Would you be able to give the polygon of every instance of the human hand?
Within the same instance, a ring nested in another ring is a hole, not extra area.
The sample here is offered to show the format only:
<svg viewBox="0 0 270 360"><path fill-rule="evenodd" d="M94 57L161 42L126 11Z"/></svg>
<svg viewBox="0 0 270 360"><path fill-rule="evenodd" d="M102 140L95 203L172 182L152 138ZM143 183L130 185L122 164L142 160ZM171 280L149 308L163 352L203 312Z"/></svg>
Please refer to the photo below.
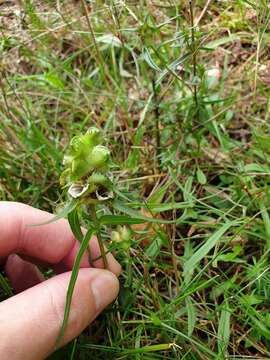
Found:
<svg viewBox="0 0 270 360"><path fill-rule="evenodd" d="M45 358L54 351L56 342L62 323L65 305L66 294L72 267L79 245L72 234L67 221L62 220L46 225L31 227L30 225L41 223L48 220L53 215L20 203L8 202L0 202L0 261L4 266L13 287L18 294L0 303L0 360L37 360ZM103 264L102 260L97 260L95 264L96 268L90 268L87 254L85 254L74 290L71 309L68 323L62 343L62 346L81 333L84 328L95 319L98 314L117 297L119 286L117 277L121 271L121 267L111 254L107 255L109 271L101 269ZM34 264L48 264L59 274L45 281L42 275ZM91 253L95 259L100 255L97 239L93 238L90 242Z"/></svg>

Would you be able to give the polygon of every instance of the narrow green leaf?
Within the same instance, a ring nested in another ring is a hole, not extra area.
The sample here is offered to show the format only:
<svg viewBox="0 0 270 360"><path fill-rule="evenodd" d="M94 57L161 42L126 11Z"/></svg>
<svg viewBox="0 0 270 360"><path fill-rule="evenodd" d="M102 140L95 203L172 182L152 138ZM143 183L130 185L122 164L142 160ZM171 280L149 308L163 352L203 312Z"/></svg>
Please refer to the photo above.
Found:
<svg viewBox="0 0 270 360"><path fill-rule="evenodd" d="M80 242L82 242L84 237L83 233L82 233L80 225L78 215L76 207L75 209L71 211L68 215L68 219L70 227L76 239Z"/></svg>
<svg viewBox="0 0 270 360"><path fill-rule="evenodd" d="M206 177L202 170L199 168L197 171L196 175L197 177L198 182L202 185L205 185L207 181Z"/></svg>
<svg viewBox="0 0 270 360"><path fill-rule="evenodd" d="M161 327L167 330L167 332L169 332L173 333L186 341L190 342L193 346L195 346L199 349L208 354L214 359L216 354L207 347L209 346L204 346L206 345L201 342L197 341L196 338L190 337L184 333L174 327L171 326L163 322L161 323Z"/></svg>
<svg viewBox="0 0 270 360"><path fill-rule="evenodd" d="M255 163L252 163L245 165L243 168L244 171L248 173L252 172L259 173L269 173L269 167L266 165L259 164Z"/></svg>
<svg viewBox="0 0 270 360"><path fill-rule="evenodd" d="M129 153L128 158L126 161L126 166L129 168L134 168L136 165L138 161L140 153L139 147L140 147L144 133L145 130L143 125L146 118L146 115L150 108L151 102L152 104L153 92L149 97L140 115L139 123L137 127L135 135L132 141L133 143L133 150Z"/></svg>
<svg viewBox="0 0 270 360"><path fill-rule="evenodd" d="M196 309L192 301L192 298L189 296L185 299L187 312L188 318L188 336L192 336L193 331L196 323L197 318L197 314Z"/></svg>
<svg viewBox="0 0 270 360"><path fill-rule="evenodd" d="M266 324L265 319L257 313L256 315L256 316L251 315L251 314L248 315L249 317L252 321L254 325L254 329L255 327L259 333L263 336L269 341L270 341L270 331L267 325ZM256 317L257 316L259 316L259 319Z"/></svg>
<svg viewBox="0 0 270 360"><path fill-rule="evenodd" d="M70 360L74 360L75 359L77 344L77 338L73 341L72 352L71 350Z"/></svg>
<svg viewBox="0 0 270 360"><path fill-rule="evenodd" d="M183 192L183 196L185 201L192 203L193 199L193 194L194 190L193 181L194 180L192 176L189 176L186 181L184 185Z"/></svg>
<svg viewBox="0 0 270 360"><path fill-rule="evenodd" d="M270 218L267 210L265 205L262 203L259 204L262 218L264 223L265 231L267 235L267 240L268 238L267 244L268 250L270 247Z"/></svg>
<svg viewBox="0 0 270 360"><path fill-rule="evenodd" d="M188 202L179 202L164 203L160 204L158 203L148 202L144 204L136 202L134 202L130 203L130 206L137 207L146 208L144 209L150 210L154 213L158 213L166 211L191 208L193 207L193 204L188 201Z"/></svg>
<svg viewBox="0 0 270 360"><path fill-rule="evenodd" d="M138 218L125 216L117 215L104 215L99 218L99 223L105 225L116 225L135 224L140 224L145 222L145 220Z"/></svg>
<svg viewBox="0 0 270 360"><path fill-rule="evenodd" d="M224 45L231 42L238 40L239 40L239 36L234 34L232 34L232 35L221 38L219 38L216 40L214 40L205 45L204 46L205 49L208 49L213 50L217 48L222 45Z"/></svg>
<svg viewBox="0 0 270 360"><path fill-rule="evenodd" d="M59 74L51 72L44 75L44 80L52 86L60 90L63 90L65 87L64 83L62 81L58 75Z"/></svg>
<svg viewBox="0 0 270 360"><path fill-rule="evenodd" d="M7 296L12 296L13 294L12 289L9 283L5 277L0 273L0 286Z"/></svg>
<svg viewBox="0 0 270 360"><path fill-rule="evenodd" d="M193 207L193 206L194 205L189 202L182 202L176 203L178 202L174 202L170 203L165 203L161 204L147 203L147 209L148 209L156 213L158 213L166 211L182 209L185 209Z"/></svg>
<svg viewBox="0 0 270 360"><path fill-rule="evenodd" d="M220 227L206 242L206 243L199 248L184 265L184 270L183 274L185 278L188 274L192 274L196 266L208 253L218 242L222 236L231 226L235 225L235 223L233 222L227 222Z"/></svg>
<svg viewBox="0 0 270 360"><path fill-rule="evenodd" d="M160 254L160 250L163 244L163 243L162 239L159 236L155 237L147 249L146 248L145 255L152 259L154 259Z"/></svg>
<svg viewBox="0 0 270 360"><path fill-rule="evenodd" d="M95 232L95 229L91 228L87 231L87 232L85 236L82 241L75 260L72 271L71 275L66 296L66 303L64 313L63 321L56 345L56 348L58 348L63 337L65 332L68 321L70 311L71 307L72 297L75 285L78 275L82 258L88 247L89 243L90 240Z"/></svg>
<svg viewBox="0 0 270 360"><path fill-rule="evenodd" d="M145 47L142 54L142 57L152 69L158 72L161 72L161 70L154 61L147 47Z"/></svg>
<svg viewBox="0 0 270 360"><path fill-rule="evenodd" d="M255 10L256 8L256 3L254 3L248 0L242 0L243 2L248 4L254 8Z"/></svg>
<svg viewBox="0 0 270 360"><path fill-rule="evenodd" d="M137 349L141 348L141 339L143 330L143 326L141 325L139 325L136 330L135 340L134 344L134 348ZM137 354L136 356L135 354L134 360L141 360L141 356Z"/></svg>
<svg viewBox="0 0 270 360"><path fill-rule="evenodd" d="M29 225L32 226L38 226L45 225L49 224L66 217L66 216L76 208L79 202L77 199L72 199L60 212L47 221L41 223Z"/></svg>
<svg viewBox="0 0 270 360"><path fill-rule="evenodd" d="M143 220L146 222L164 224L172 224L177 222L178 221L172 220L166 220L153 218L145 216L138 212L130 208L123 203L118 201L119 200L115 200L112 204L115 209L122 212L127 214L131 216L132 217Z"/></svg>
<svg viewBox="0 0 270 360"><path fill-rule="evenodd" d="M176 73L177 67L183 63L189 58L190 54L189 52L187 53L186 53L182 56L179 58L178 58L168 65L164 64L166 67L162 72L158 78L156 82L156 86L160 85L163 79L167 74L171 73L175 75L176 75ZM156 55L158 55L157 52Z"/></svg>
<svg viewBox="0 0 270 360"><path fill-rule="evenodd" d="M173 343L163 343L165 344L160 344L144 346L136 349L128 349L123 351L123 354L132 354L143 353L159 351L163 351L171 349L171 348L176 345Z"/></svg>
<svg viewBox="0 0 270 360"><path fill-rule="evenodd" d="M230 335L230 320L231 312L228 306L228 304L225 304L220 316L218 328L218 343L219 355L221 355L223 359L224 357L229 343Z"/></svg>
<svg viewBox="0 0 270 360"><path fill-rule="evenodd" d="M149 197L147 202L150 203L157 204L161 204L168 188L169 188L172 182L171 180L167 180L166 183L157 190Z"/></svg>
<svg viewBox="0 0 270 360"><path fill-rule="evenodd" d="M108 45L117 47L121 47L122 45L122 44L118 37L114 36L115 35L108 33L110 34L107 34L96 37L96 42L98 43L102 43Z"/></svg>

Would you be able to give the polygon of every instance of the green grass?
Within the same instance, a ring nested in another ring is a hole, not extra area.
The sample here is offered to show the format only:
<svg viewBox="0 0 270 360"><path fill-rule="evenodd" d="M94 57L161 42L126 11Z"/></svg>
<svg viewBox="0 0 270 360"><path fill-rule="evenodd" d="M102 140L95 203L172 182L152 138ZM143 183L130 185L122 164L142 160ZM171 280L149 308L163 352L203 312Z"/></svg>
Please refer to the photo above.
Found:
<svg viewBox="0 0 270 360"><path fill-rule="evenodd" d="M21 201L55 213L64 201L58 181L62 168L62 155L72 136L84 132L90 125L104 129L115 165L114 177L122 193L128 193L137 208L145 208L147 215L170 220L178 219L176 224L157 224L133 228L132 245L129 251L119 249L116 254L124 269L119 297L76 342L55 354L52 358L97 359L197 359L270 358L270 296L269 253L270 249L269 186L270 163L269 92L269 6L267 1L196 1L192 5L195 26L192 31L188 1L97 1L82 7L83 2L28 1L19 6L7 2L0 5L1 28L0 135L0 193L2 199ZM216 82L207 75L208 70L219 67L220 77ZM8 286L1 276L1 299L8 295ZM111 228L106 226L102 233L109 243Z"/></svg>

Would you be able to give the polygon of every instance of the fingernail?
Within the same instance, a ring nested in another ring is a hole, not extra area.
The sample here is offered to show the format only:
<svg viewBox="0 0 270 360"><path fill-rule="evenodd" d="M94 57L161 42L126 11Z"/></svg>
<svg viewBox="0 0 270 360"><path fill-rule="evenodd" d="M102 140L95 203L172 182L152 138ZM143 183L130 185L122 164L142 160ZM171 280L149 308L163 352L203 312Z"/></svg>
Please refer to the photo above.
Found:
<svg viewBox="0 0 270 360"><path fill-rule="evenodd" d="M99 312L101 311L115 299L118 293L119 289L119 284L118 280L114 274L108 271L104 270L99 270L97 275L91 283L91 287L92 291L95 301L96 307L96 311Z"/></svg>

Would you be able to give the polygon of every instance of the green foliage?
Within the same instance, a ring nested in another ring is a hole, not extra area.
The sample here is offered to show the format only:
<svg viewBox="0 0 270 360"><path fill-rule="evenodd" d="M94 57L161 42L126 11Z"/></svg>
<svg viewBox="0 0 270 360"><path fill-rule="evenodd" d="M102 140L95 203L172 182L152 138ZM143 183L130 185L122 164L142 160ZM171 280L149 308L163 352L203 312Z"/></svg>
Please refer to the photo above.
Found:
<svg viewBox="0 0 270 360"><path fill-rule="evenodd" d="M80 267L80 264L83 256L89 246L89 243L91 239L95 232L95 229L91 228L90 228L84 237L81 242L81 245L76 257L73 267L70 280L67 291L66 300L66 304L64 313L63 317L63 321L59 336L56 345L57 349L64 335L68 320L71 306L72 297L74 289L78 275ZM78 233L80 231L78 230L77 230L74 235ZM79 224L76 224L77 228L79 227ZM74 229L73 224L72 229Z"/></svg>
<svg viewBox="0 0 270 360"><path fill-rule="evenodd" d="M74 235L82 243L73 271L67 299L70 303L82 252L87 250L87 238L81 233L81 225L98 233L110 251L114 251L124 270L120 280L122 285L118 300L71 346L56 353L54 358L95 359L223 359L233 356L269 358L269 308L270 288L269 265L270 224L269 169L270 138L269 115L269 6L267 1L238 0L221 2L193 1L193 28L188 2L153 1L87 2L88 22L81 6L72 2L43 2L25 1L16 9L9 2L0 5L1 17L6 20L1 26L0 139L0 195L3 200L21 201L57 214L49 222L67 216ZM1 299L12 294L5 276L0 273ZM59 185L59 175L64 169L61 192Z"/></svg>

